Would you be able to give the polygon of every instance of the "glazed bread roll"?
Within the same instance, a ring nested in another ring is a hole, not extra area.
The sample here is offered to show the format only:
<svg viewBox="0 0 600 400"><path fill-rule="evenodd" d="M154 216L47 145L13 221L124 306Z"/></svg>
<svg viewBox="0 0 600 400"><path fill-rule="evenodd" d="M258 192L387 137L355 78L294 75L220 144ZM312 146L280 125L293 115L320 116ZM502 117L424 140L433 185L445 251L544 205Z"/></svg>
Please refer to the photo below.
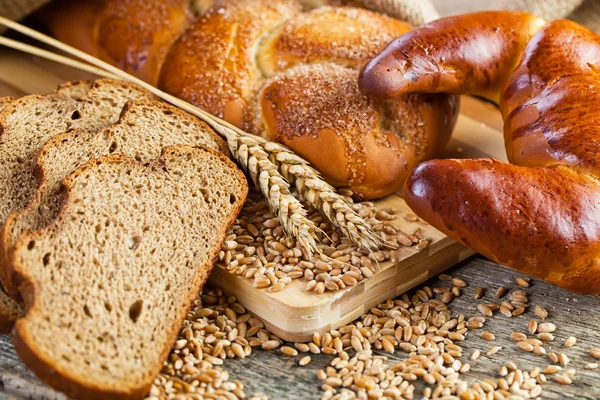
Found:
<svg viewBox="0 0 600 400"><path fill-rule="evenodd" d="M364 91L385 97L414 92L488 93L492 98L498 97L503 118L506 149L510 164L488 159L474 160L434 160L423 163L413 171L404 188L406 202L422 218L450 236L490 258L573 291L598 294L600 289L600 95L598 91L600 63L600 36L573 21L561 20L548 23L530 14L506 12L485 12L440 20L410 33L410 41L400 37L362 71L360 84ZM432 37L454 37L453 41L436 43L428 52L411 44ZM487 50L474 55L470 51L473 47ZM436 69L423 68L435 64Z"/></svg>
<svg viewBox="0 0 600 400"><path fill-rule="evenodd" d="M457 97L445 94L410 94L385 100L359 92L357 82L360 68L395 38L409 31L411 26L401 21L361 8L325 5L323 1L275 0L207 0L191 2L186 0L87 0L85 2L67 1L46 10L44 16L54 34L59 38L118 66L133 74L250 132L284 144L306 159L335 186L352 190L356 199L369 199L384 196L400 189L410 170L421 160L433 157L447 142L456 120L458 104ZM78 21L74 14L91 16L93 23Z"/></svg>

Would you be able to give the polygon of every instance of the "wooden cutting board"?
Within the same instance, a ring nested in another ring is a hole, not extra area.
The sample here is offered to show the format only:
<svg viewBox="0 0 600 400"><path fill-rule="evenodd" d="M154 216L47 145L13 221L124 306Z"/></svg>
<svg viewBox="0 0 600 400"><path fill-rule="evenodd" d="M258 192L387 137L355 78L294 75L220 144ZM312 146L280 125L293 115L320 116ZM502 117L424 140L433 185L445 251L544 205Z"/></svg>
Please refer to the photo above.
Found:
<svg viewBox="0 0 600 400"><path fill-rule="evenodd" d="M343 291L320 294L309 293L304 290L306 282L301 279L295 280L282 291L273 293L254 288L250 281L228 273L224 266L217 265L210 278L210 282L223 288L228 294L236 296L246 308L261 318L272 332L289 341L304 341L310 339L314 332L324 332L350 322L378 303L401 294L472 255L472 251L457 243L430 226L419 222L407 222L403 217L394 222L406 233L417 227L421 228L424 236L434 239L429 246L420 252L413 248L398 249L398 263L385 262L377 266L373 277ZM460 117L452 138L443 157L493 157L505 160L500 115L494 107L472 98L463 96ZM0 96L50 92L59 84L68 80L94 78L88 74L57 64L6 49L0 49ZM398 193L375 202L383 208L394 207L402 215L411 212Z"/></svg>

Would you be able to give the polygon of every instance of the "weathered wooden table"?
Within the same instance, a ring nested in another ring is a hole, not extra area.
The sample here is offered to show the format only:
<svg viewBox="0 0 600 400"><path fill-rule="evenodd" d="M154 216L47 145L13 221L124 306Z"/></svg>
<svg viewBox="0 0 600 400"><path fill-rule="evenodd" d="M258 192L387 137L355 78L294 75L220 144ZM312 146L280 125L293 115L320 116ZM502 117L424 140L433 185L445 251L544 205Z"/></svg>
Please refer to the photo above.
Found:
<svg viewBox="0 0 600 400"><path fill-rule="evenodd" d="M544 390L542 395L543 399L600 399L600 370L590 371L584 369L585 364L594 361L586 352L591 347L600 347L600 298L573 294L534 278L528 291L531 304L543 305L549 312L549 320L557 326L555 341L546 348L567 353L572 362L568 366L577 369L572 385L562 386L550 380L543 385ZM297 360L284 356L279 352L267 352L258 349L252 356L243 360L227 360L223 366L235 378L244 383L248 395L260 392L272 399L319 399L321 382L316 377L317 370L326 367L331 360L331 356L322 355L312 356L313 362L306 367L298 367ZM488 378L497 378L498 367L511 359L522 369L530 369L535 366L544 367L550 364L547 358L518 350L510 335L514 330L526 331L528 320L534 317L533 306L526 313L519 317L509 319L497 313L486 322L485 329L497 335L495 342L486 342L480 336L478 331L473 331L461 345L465 350L465 358L475 349L480 349L483 354L494 344L504 346L500 352L490 357L483 355L472 365L471 371L461 376L467 380L479 381ZM502 285L516 289L515 279L523 275L478 256L476 256L450 270L450 274L463 278L470 285L463 290L464 295L451 302L451 308L456 314L463 313L467 316L478 315L473 295L476 287L480 286L488 289L484 298L493 301L495 289ZM0 336L0 398L31 399L64 399L62 395L55 393L40 382L20 363L11 345L10 336ZM577 344L572 349L565 349L562 345L564 338L571 335L577 337ZM401 352L397 352L389 359L400 360L407 356Z"/></svg>
<svg viewBox="0 0 600 400"><path fill-rule="evenodd" d="M568 366L577 369L572 385L563 386L549 380L543 387L542 397L546 399L600 399L600 370L589 371L583 368L587 363L595 361L586 352L591 347L600 347L600 297L576 295L534 278L528 291L531 304L544 306L550 313L549 320L557 325L556 340L545 348L567 353L572 362ZM316 371L329 365L332 356L320 355L312 356L313 361L306 367L298 367L297 360L286 357L277 352L268 352L257 350L248 359L227 360L223 366L236 379L242 381L246 388L246 394L263 393L271 399L319 399L321 382L316 378ZM498 368L509 360L514 361L523 370L550 365L548 358L520 351L510 339L511 333L516 330L526 332L528 319L535 317L531 306L526 313L519 317L509 319L497 313L486 322L485 329L494 333L497 339L493 342L486 342L480 336L480 331L473 331L461 345L465 349L463 361L477 348L484 354L493 345L504 346L500 352L490 357L483 355L473 364L470 372L460 376L468 381L478 381L488 378L496 379ZM476 287L487 287L486 298L493 302L495 289L501 285L516 289L515 279L523 275L476 255L450 270L450 274L463 278L470 285L463 290L463 295L452 302L450 307L455 315L462 313L468 317L479 315L473 296ZM0 399L65 399L62 395L51 390L38 380L19 360L15 353L9 336L0 336ZM18 64L12 64L16 66L11 70L3 70L0 79L0 95L12 94L17 96L23 93L22 86L29 88L36 85L36 81L20 82ZM565 350L561 343L568 336L575 336L578 340L576 346ZM391 362L405 358L405 353L398 352L389 357ZM502 123L498 118L484 122L489 125L497 127ZM46 82L45 75L49 72L39 68L40 82ZM45 86L40 83L39 91L45 91ZM451 9L447 7L442 12L448 13ZM64 76L64 80L72 79L72 76ZM425 284L434 285L435 279ZM437 5L446 1L436 0ZM471 108L475 114L477 109Z"/></svg>

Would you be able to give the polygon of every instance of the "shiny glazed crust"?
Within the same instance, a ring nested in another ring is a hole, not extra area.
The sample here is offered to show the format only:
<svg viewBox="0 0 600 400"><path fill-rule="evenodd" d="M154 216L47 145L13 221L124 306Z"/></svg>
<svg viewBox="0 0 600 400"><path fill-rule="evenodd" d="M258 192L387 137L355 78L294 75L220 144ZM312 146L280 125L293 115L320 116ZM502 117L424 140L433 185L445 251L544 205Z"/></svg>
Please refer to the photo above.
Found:
<svg viewBox="0 0 600 400"><path fill-rule="evenodd" d="M441 39L463 31L462 36L429 54L414 50L408 42L397 41L362 72L361 88L384 97L419 90L434 92L448 90L459 93L488 93L500 99L500 107L505 123L505 141L510 164L494 160L434 160L419 165L411 174L404 187L404 196L409 206L421 217L448 235L490 258L573 291L598 294L600 289L600 130L597 123L600 113L600 96L598 92L600 60L600 36L571 21L560 20L545 24L535 17L511 12L487 12L441 20L414 31L412 41L420 41L436 33ZM412 69L411 75L425 78L412 85L404 74L386 69L397 61L393 55L404 54L416 66L432 65L442 53L447 54L445 65L456 65L457 73L450 69L449 76L444 76L444 65L440 66L437 79ZM493 26L508 27L519 21L533 21L538 31L528 30L520 40L513 40L515 32L499 28L496 33L474 31L468 35L463 28L483 19ZM460 51L473 47L491 48L500 43L498 52L481 53L476 61ZM487 76L489 80L462 81L469 76ZM436 83L454 79L451 86ZM456 47L455 43L469 43L469 46ZM505 71L508 66L514 66L508 75Z"/></svg>
<svg viewBox="0 0 600 400"><path fill-rule="evenodd" d="M160 88L194 104L250 132L283 142L305 157L335 185L352 189L356 197L365 199L383 196L400 189L408 171L419 161L432 156L446 144L456 119L457 100L454 96L444 95L404 97L390 102L383 102L359 92L356 83L359 69L388 43L411 29L408 24L371 11L350 7L322 6L325 1L285 0L210 0L191 3L196 8L188 9L188 1L178 0L104 0L104 5L94 23L93 45L84 47L150 82L157 75ZM60 40L66 26L75 26L67 17L68 11L54 9L49 24ZM305 77L323 90L315 94L306 93ZM323 119L330 122L326 129L305 131L305 125L322 125ZM293 114L304 114L302 121L295 126L290 122L297 118ZM326 161L328 154L336 155L336 163ZM349 89L340 97L340 90L327 90L342 87ZM360 116L366 116L367 120L358 122ZM341 75L330 73L341 70Z"/></svg>

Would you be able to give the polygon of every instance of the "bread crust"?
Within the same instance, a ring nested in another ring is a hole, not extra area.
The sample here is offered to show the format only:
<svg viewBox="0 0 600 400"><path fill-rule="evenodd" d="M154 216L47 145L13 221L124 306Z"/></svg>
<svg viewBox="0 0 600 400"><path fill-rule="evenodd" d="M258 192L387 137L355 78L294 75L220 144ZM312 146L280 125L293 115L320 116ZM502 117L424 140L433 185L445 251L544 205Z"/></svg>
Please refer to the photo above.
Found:
<svg viewBox="0 0 600 400"><path fill-rule="evenodd" d="M596 122L600 112L600 97L596 89L600 81L597 70L600 66L600 36L575 22L564 20L557 20L546 25L531 41L525 50L523 59L506 84L500 106L504 121L504 130L507 155L510 162L518 165L533 166L568 165L600 178L600 125Z"/></svg>
<svg viewBox="0 0 600 400"><path fill-rule="evenodd" d="M299 10L297 2L291 0L263 1L239 0L220 2L197 20L172 46L167 56L160 75L159 87L164 90L196 105L215 115L228 121L243 129L249 130L249 110L252 92L261 78L260 71L255 67L254 60L257 43L263 34Z"/></svg>
<svg viewBox="0 0 600 400"><path fill-rule="evenodd" d="M519 62L525 47L538 30L545 24L544 20L532 14L512 11L484 11L439 19L405 34L388 45L383 51L367 64L361 72L359 85L363 92L387 98L407 93L468 93L484 97L498 103L504 84Z"/></svg>
<svg viewBox="0 0 600 400"><path fill-rule="evenodd" d="M6 220L0 231L0 260L5 260L5 268L0 269L0 275L6 291L13 299L20 300L20 294L15 280L14 273L11 269L8 259L8 250L15 244L17 237L13 233L22 218L26 218L31 213L38 213L39 199L43 197L47 184L47 168L46 154L48 150L56 146L61 146L62 142L72 136L72 131L54 136L43 147L38 155L34 168L39 180L39 185L30 202L26 208L12 213ZM207 125L195 117L175 107L163 102L152 100L134 100L126 103L117 122L103 131L95 134L106 134L113 129L136 119L134 112L145 107L160 110L165 113L177 114L179 120L205 127L201 134L210 136L223 154L229 154L227 143Z"/></svg>
<svg viewBox="0 0 600 400"><path fill-rule="evenodd" d="M291 148L326 176L331 183L338 187L347 187L355 193L354 197L361 199L378 198L400 189L411 169L422 159L430 158L447 144L458 113L458 101L454 96L410 94L383 102L360 93L356 84L358 71L328 63L318 66L304 65L296 67L268 81L258 94L261 100L257 123L264 121L264 130L270 140L280 142Z"/></svg>
<svg viewBox="0 0 600 400"><path fill-rule="evenodd" d="M226 223L222 225L219 235L219 243L211 249L206 263L197 269L205 272L196 277L195 289L188 294L187 302L189 306L181 310L177 319L179 323L174 325L161 351L160 362L152 368L147 381L128 388L107 388L99 386L58 365L45 355L27 329L27 318L38 311L35 294L38 283L28 272L18 255L18 249L28 244L31 240L42 236L53 229L55 223L39 231L24 233L11 252L12 265L19 278L19 287L24 299L27 312L26 316L16 322L13 331L13 343L20 358L40 379L52 387L75 399L142 399L148 392L154 379L162 367L162 363L167 357L178 334L180 326L209 275L212 268L217 259L222 243L242 208L247 196L248 188L245 176L229 158L222 154L206 148L197 148L192 151L207 152L234 170L242 192L236 198L234 212ZM118 163L141 164L132 158L120 155L112 155L91 162L80 168L65 180L66 195L65 206L61 212L59 218L63 215L63 211L70 201L70 194L74 189L73 183L78 176L93 168L96 163ZM180 153L177 157L184 157L189 153L191 148L187 146L173 146L165 149L160 159L147 165L158 168L164 164L165 156Z"/></svg>
<svg viewBox="0 0 600 400"><path fill-rule="evenodd" d="M563 166L534 168L517 166L490 159L468 160L434 160L420 164L410 176L405 185L404 197L410 208L425 220L447 235L497 262L516 268L525 273L536 276L575 292L598 294L600 287L600 263L597 256L600 251L600 184L597 179Z"/></svg>

